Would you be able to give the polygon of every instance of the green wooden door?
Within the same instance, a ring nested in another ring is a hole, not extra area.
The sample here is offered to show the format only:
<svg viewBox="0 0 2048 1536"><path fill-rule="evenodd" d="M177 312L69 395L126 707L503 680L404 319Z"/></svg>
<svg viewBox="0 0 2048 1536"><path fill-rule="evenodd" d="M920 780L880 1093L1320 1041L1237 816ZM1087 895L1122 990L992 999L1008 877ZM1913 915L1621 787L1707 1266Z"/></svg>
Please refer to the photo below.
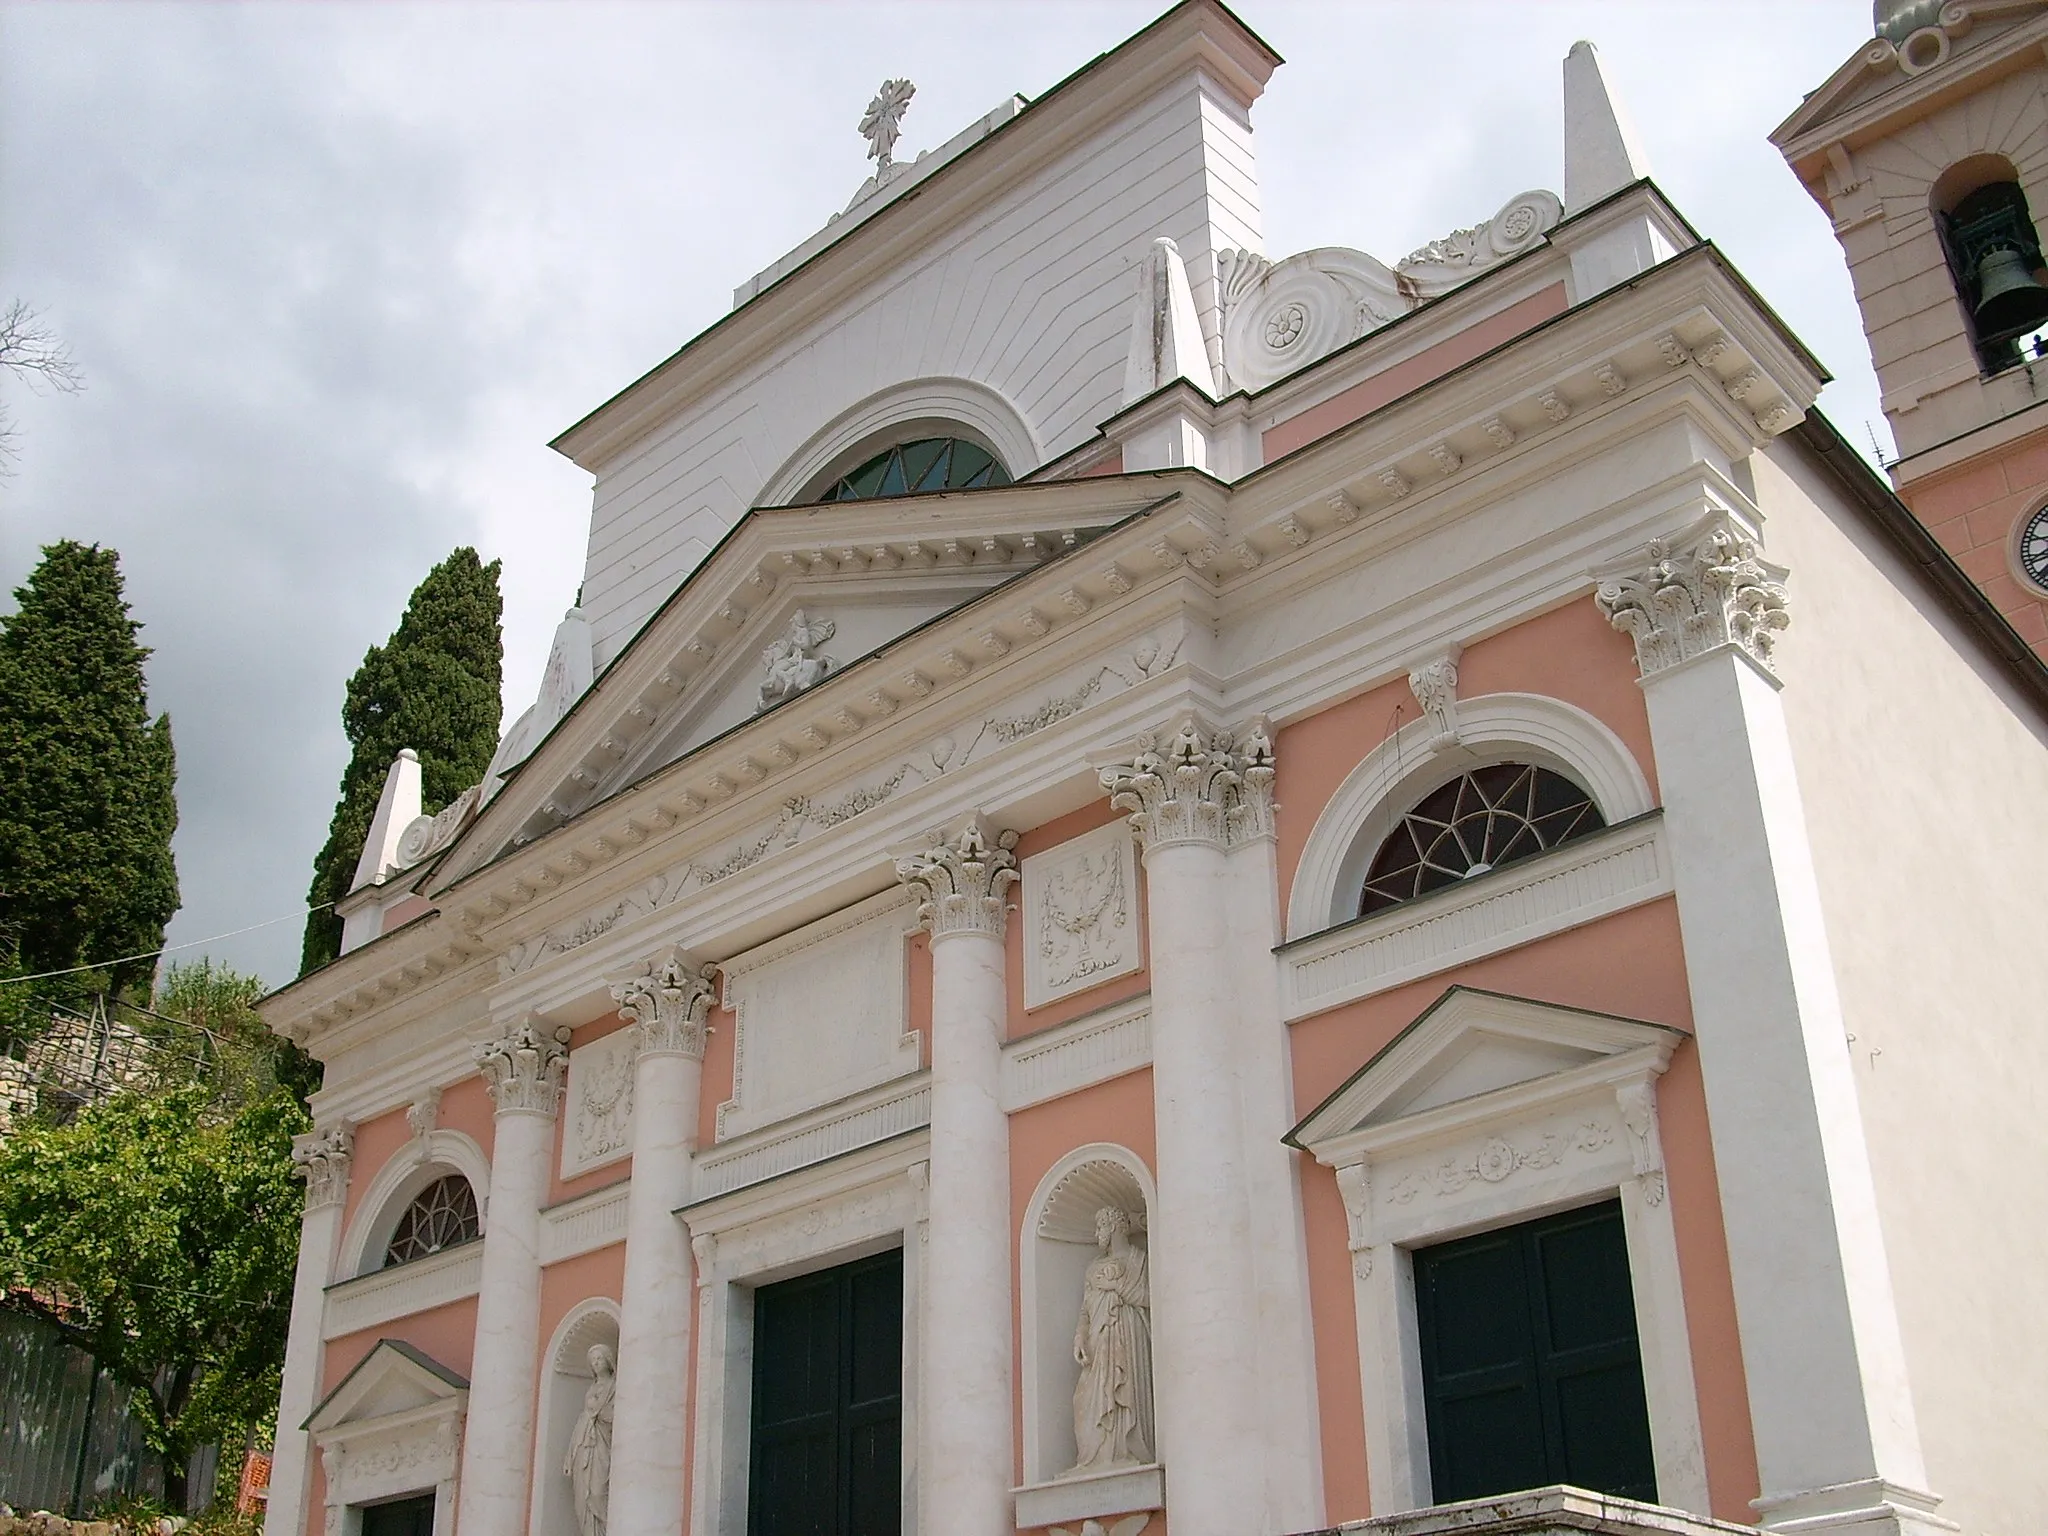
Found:
<svg viewBox="0 0 2048 1536"><path fill-rule="evenodd" d="M435 1496L430 1493L363 1507L361 1514L361 1536L432 1536L435 1508Z"/></svg>
<svg viewBox="0 0 2048 1536"><path fill-rule="evenodd" d="M902 1256L898 1250L757 1290L749 1493L749 1536L901 1536L901 1454Z"/></svg>
<svg viewBox="0 0 2048 1536"><path fill-rule="evenodd" d="M1611 1202L1417 1251L1414 1272L1433 1493L1439 1503L1557 1483L1654 1502L1657 1492L1620 1204Z"/></svg>

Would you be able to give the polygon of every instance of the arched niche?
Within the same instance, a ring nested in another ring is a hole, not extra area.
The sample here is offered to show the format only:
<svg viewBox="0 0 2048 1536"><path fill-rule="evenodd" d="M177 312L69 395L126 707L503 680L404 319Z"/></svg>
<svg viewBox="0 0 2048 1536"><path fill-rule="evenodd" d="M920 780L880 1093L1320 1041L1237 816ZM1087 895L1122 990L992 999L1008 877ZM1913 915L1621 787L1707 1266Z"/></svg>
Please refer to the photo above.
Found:
<svg viewBox="0 0 2048 1536"><path fill-rule="evenodd" d="M832 478L895 441L934 436L965 437L992 452L1013 478L1020 478L1042 462L1044 454L1027 420L1003 395L986 385L960 378L927 378L890 386L849 407L811 436L765 483L754 504L763 506L800 504L814 499Z"/></svg>
<svg viewBox="0 0 2048 1536"><path fill-rule="evenodd" d="M463 1132L439 1129L405 1144L384 1163L365 1190L337 1252L335 1279L348 1279L379 1270L397 1224L414 1199L436 1181L453 1173L467 1178L476 1200L480 1232L488 1230L489 1163L480 1146Z"/></svg>
<svg viewBox="0 0 2048 1536"><path fill-rule="evenodd" d="M1380 845L1402 815L1427 792L1473 767L1501 761L1528 762L1560 772L1588 791L1608 826L1653 809L1648 780L1629 749L1608 726L1580 708L1544 695L1497 693L1457 701L1458 739L1439 744L1436 724L1427 715L1409 722L1369 753L1334 792L1309 833L1289 899L1286 930L1290 940L1317 933L1355 917L1366 873Z"/></svg>
<svg viewBox="0 0 2048 1536"><path fill-rule="evenodd" d="M606 1296L583 1300L570 1310L556 1329L542 1358L543 1369L539 1392L534 1480L529 1506L529 1536L578 1536L570 1480L564 1468L570 1437L579 1419L592 1376L587 1357L592 1345L608 1346L617 1360L621 1317L618 1304Z"/></svg>
<svg viewBox="0 0 2048 1536"><path fill-rule="evenodd" d="M1075 1149L1057 1162L1041 1180L1029 1205L1020 1240L1023 1339L1024 1481L1030 1485L1049 1483L1071 1469L1076 1459L1072 1401L1079 1370L1072 1354L1085 1273L1096 1252L1095 1213L1110 1205L1133 1213L1133 1243L1144 1248L1155 1196L1151 1174L1137 1154L1117 1144L1096 1143Z"/></svg>

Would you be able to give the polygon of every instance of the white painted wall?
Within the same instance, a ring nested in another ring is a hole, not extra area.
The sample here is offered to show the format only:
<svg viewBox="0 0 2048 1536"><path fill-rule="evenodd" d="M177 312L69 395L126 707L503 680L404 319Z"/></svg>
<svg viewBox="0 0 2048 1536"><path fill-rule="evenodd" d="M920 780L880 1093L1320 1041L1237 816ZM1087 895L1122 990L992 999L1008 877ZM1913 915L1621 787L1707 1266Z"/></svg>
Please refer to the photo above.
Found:
<svg viewBox="0 0 2048 1536"><path fill-rule="evenodd" d="M2048 1422L2048 1310L2039 1305L2038 1278L2048 1271L2048 1224L2040 1220L2042 1169L2048 1162L2048 1045L2039 962L2044 911L2042 850L2048 847L2048 731L2033 730L1989 666L1980 664L1871 532L1832 505L1821 479L1785 450L1754 461L1769 557L1790 567L1794 624L1779 652L1782 694L1838 978L1930 1483L1945 1499L1940 1512L1979 1536L2008 1536L2037 1527L2048 1462L2014 1454L2014 1426Z"/></svg>
<svg viewBox="0 0 2048 1536"><path fill-rule="evenodd" d="M988 205L982 217L893 271L854 302L797 331L770 360L646 439L597 478L583 598L600 670L749 506L780 466L823 426L868 396L913 379L938 377L974 380L1001 395L1026 422L1048 459L1084 440L1120 406L1135 266L1156 236L1172 236L1185 258L1213 360L1216 346L1214 250L1263 247L1249 117L1233 99L1196 72L1165 82L1151 99Z"/></svg>

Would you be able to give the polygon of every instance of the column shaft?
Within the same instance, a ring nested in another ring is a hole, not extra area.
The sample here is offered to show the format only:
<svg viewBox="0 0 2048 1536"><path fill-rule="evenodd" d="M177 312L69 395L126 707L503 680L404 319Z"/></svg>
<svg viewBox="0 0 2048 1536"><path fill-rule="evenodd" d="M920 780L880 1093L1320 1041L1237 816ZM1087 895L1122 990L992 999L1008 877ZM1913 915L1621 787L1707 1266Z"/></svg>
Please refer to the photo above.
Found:
<svg viewBox="0 0 2048 1536"><path fill-rule="evenodd" d="M527 1026L479 1051L479 1060L497 1101L488 1209L481 1268L468 1409L462 1453L457 1528L460 1536L523 1536L532 1462L540 1294L539 1215L547 1191L555 1115L559 1107L566 1029L553 1039Z"/></svg>
<svg viewBox="0 0 2048 1536"><path fill-rule="evenodd" d="M1012 1465L1012 1312L1008 1125L997 1095L1001 1032L1006 1009L1003 943L992 936L962 931L934 940L929 1270L927 1392L930 1458L924 1477L928 1529L950 1532L1008 1532L1011 1528L1009 1491Z"/></svg>
<svg viewBox="0 0 2048 1536"><path fill-rule="evenodd" d="M977 817L960 834L897 866L900 877L926 897L919 916L932 934L933 1003L932 1094L922 1369L920 1522L925 1530L955 1536L1008 1536L1015 1526L1010 1491L1014 1466L1010 1209L1008 1124L998 1096L1001 1047L1007 1015L1003 894L1015 877L1014 832L989 840Z"/></svg>
<svg viewBox="0 0 2048 1536"><path fill-rule="evenodd" d="M353 1139L345 1126L296 1138L293 1150L294 1170L307 1179L308 1187L294 1282L292 1311L285 1356L265 1521L265 1536L307 1536L311 1463L310 1437L302 1427L319 1397L324 1340L324 1290L330 1279L341 1231Z"/></svg>
<svg viewBox="0 0 2048 1536"><path fill-rule="evenodd" d="M688 1234L674 1212L686 1199L698 1117L705 1014L711 1001L708 978L701 968L673 955L640 977L612 989L624 1012L635 1016L639 1050L635 1070L632 1180L628 1190L627 1231L608 1530L611 1536L678 1536L684 1521L684 1483L688 1440L686 1398L691 1329L695 1302L693 1264Z"/></svg>
<svg viewBox="0 0 2048 1536"><path fill-rule="evenodd" d="M1265 1528L1262 1461L1256 1424L1257 1289L1252 1265L1240 1102L1231 1051L1236 1012L1226 915L1227 873L1221 846L1185 841L1148 848L1145 857L1150 949L1158 1204L1151 1223L1150 1264L1155 1332L1154 1364L1161 1461L1168 1467L1170 1519L1177 1536L1232 1536Z"/></svg>

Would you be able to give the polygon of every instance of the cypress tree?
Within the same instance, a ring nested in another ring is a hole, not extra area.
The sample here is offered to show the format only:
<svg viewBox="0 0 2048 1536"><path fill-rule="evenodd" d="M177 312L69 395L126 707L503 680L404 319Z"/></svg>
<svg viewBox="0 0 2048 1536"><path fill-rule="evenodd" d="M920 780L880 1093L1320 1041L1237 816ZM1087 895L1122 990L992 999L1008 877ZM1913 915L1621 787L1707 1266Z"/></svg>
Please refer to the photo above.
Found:
<svg viewBox="0 0 2048 1536"><path fill-rule="evenodd" d="M67 540L48 546L26 585L16 590L16 612L0 620L0 960L20 973L48 971L157 950L180 900L170 840L176 827L175 758L167 714L151 718L143 669L150 650L135 639L140 627L125 602L117 552ZM146 959L110 968L105 979L116 991L150 976L155 961Z"/></svg>
<svg viewBox="0 0 2048 1536"><path fill-rule="evenodd" d="M316 859L308 904L333 903L348 893L389 767L402 749L412 747L421 761L423 810L432 815L482 778L498 744L502 660L500 562L482 563L475 549L463 546L433 568L413 593L398 628L383 646L372 646L348 684L342 724L352 749L326 843ZM309 913L303 945L301 975L338 956L342 923L329 909Z"/></svg>

